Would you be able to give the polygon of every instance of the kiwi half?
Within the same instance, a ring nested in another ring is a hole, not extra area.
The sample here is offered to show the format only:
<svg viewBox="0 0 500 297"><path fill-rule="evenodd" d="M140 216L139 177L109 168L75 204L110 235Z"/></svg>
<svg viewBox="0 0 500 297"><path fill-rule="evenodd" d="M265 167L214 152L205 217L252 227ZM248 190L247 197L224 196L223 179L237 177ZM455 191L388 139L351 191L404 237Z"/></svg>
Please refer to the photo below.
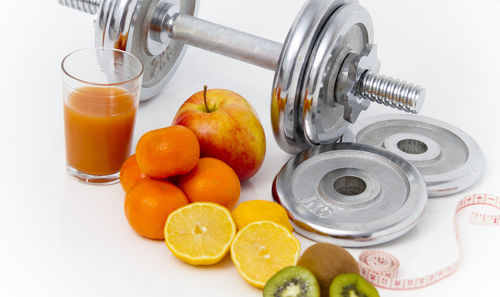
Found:
<svg viewBox="0 0 500 297"><path fill-rule="evenodd" d="M316 277L321 289L321 295L324 297L328 296L331 282L337 275L345 273L355 273L359 274L359 267L357 261L353 258L349 252L342 247L327 243L316 243L304 251L297 264L310 270Z"/></svg>
<svg viewBox="0 0 500 297"><path fill-rule="evenodd" d="M318 283L315 277L308 269L297 266L289 266L276 273L272 278L268 280L264 288L263 293L263 297L320 297L320 291Z"/></svg>
<svg viewBox="0 0 500 297"><path fill-rule="evenodd" d="M378 292L373 285L372 285L361 276L357 274L353 273L348 273L346 274L341 274L334 278L330 286L329 293L329 297L380 297Z"/></svg>

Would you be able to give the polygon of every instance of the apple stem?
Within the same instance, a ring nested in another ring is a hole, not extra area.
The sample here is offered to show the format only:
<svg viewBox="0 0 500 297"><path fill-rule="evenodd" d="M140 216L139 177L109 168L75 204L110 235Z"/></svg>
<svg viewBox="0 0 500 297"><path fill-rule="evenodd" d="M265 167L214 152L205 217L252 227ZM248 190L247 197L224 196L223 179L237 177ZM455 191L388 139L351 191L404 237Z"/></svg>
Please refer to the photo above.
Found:
<svg viewBox="0 0 500 297"><path fill-rule="evenodd" d="M207 97L207 85L204 85L204 91L203 93L204 97L204 101L205 107L207 112L210 113L211 111L209 107L208 108Z"/></svg>

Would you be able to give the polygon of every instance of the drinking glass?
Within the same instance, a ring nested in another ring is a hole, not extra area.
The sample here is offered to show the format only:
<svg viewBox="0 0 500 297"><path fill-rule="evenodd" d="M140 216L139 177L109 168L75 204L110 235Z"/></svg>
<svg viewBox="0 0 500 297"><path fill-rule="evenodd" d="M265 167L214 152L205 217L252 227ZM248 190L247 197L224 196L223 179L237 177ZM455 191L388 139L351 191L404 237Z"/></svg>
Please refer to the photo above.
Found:
<svg viewBox="0 0 500 297"><path fill-rule="evenodd" d="M143 66L140 60L128 53L117 49L97 48L90 48L76 51L69 54L62 61L62 78L67 168L70 175L84 182L100 184L110 184L118 181L121 166L130 154L133 134L142 81Z"/></svg>

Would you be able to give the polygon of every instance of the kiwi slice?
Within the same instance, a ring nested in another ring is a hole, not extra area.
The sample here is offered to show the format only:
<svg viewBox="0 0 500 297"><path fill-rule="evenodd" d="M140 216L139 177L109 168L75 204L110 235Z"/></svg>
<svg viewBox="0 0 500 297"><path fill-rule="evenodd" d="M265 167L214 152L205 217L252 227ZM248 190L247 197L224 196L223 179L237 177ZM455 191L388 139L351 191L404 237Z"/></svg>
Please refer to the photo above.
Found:
<svg viewBox="0 0 500 297"><path fill-rule="evenodd" d="M268 280L264 288L263 293L263 297L320 297L320 291L318 283L315 277L308 269L297 266L290 266L281 270Z"/></svg>
<svg viewBox="0 0 500 297"><path fill-rule="evenodd" d="M353 273L347 273L345 274L341 274L335 277L330 286L329 293L329 297L380 297L378 292L373 285L368 282L361 276L357 274Z"/></svg>
<svg viewBox="0 0 500 297"><path fill-rule="evenodd" d="M359 274L359 267L357 262L348 251L343 248L342 247L327 243L316 243L304 251L304 252L296 265L309 269L316 277L321 289L321 295L324 297L328 296L330 285L336 276L345 273L354 273Z"/></svg>

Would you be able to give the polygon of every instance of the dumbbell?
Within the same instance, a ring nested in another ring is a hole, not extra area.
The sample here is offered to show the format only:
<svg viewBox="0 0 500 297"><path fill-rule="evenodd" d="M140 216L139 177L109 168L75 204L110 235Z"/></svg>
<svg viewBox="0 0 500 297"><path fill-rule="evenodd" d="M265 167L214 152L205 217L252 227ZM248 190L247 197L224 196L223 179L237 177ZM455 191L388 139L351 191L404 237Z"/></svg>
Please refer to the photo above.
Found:
<svg viewBox="0 0 500 297"><path fill-rule="evenodd" d="M141 100L153 97L165 86L175 71L183 55L185 43L191 45L275 71L272 91L271 114L274 135L281 148L290 153L297 153L309 147L338 141L351 123L355 122L361 112L374 102L412 113L418 113L423 103L426 92L419 86L378 74L380 63L377 58L377 49L373 42L373 26L369 12L353 0L308 0L296 18L283 44L242 32L194 17L198 6L198 0L59 0L60 4L95 15L96 46L122 49L138 57L144 64L144 74Z"/></svg>

